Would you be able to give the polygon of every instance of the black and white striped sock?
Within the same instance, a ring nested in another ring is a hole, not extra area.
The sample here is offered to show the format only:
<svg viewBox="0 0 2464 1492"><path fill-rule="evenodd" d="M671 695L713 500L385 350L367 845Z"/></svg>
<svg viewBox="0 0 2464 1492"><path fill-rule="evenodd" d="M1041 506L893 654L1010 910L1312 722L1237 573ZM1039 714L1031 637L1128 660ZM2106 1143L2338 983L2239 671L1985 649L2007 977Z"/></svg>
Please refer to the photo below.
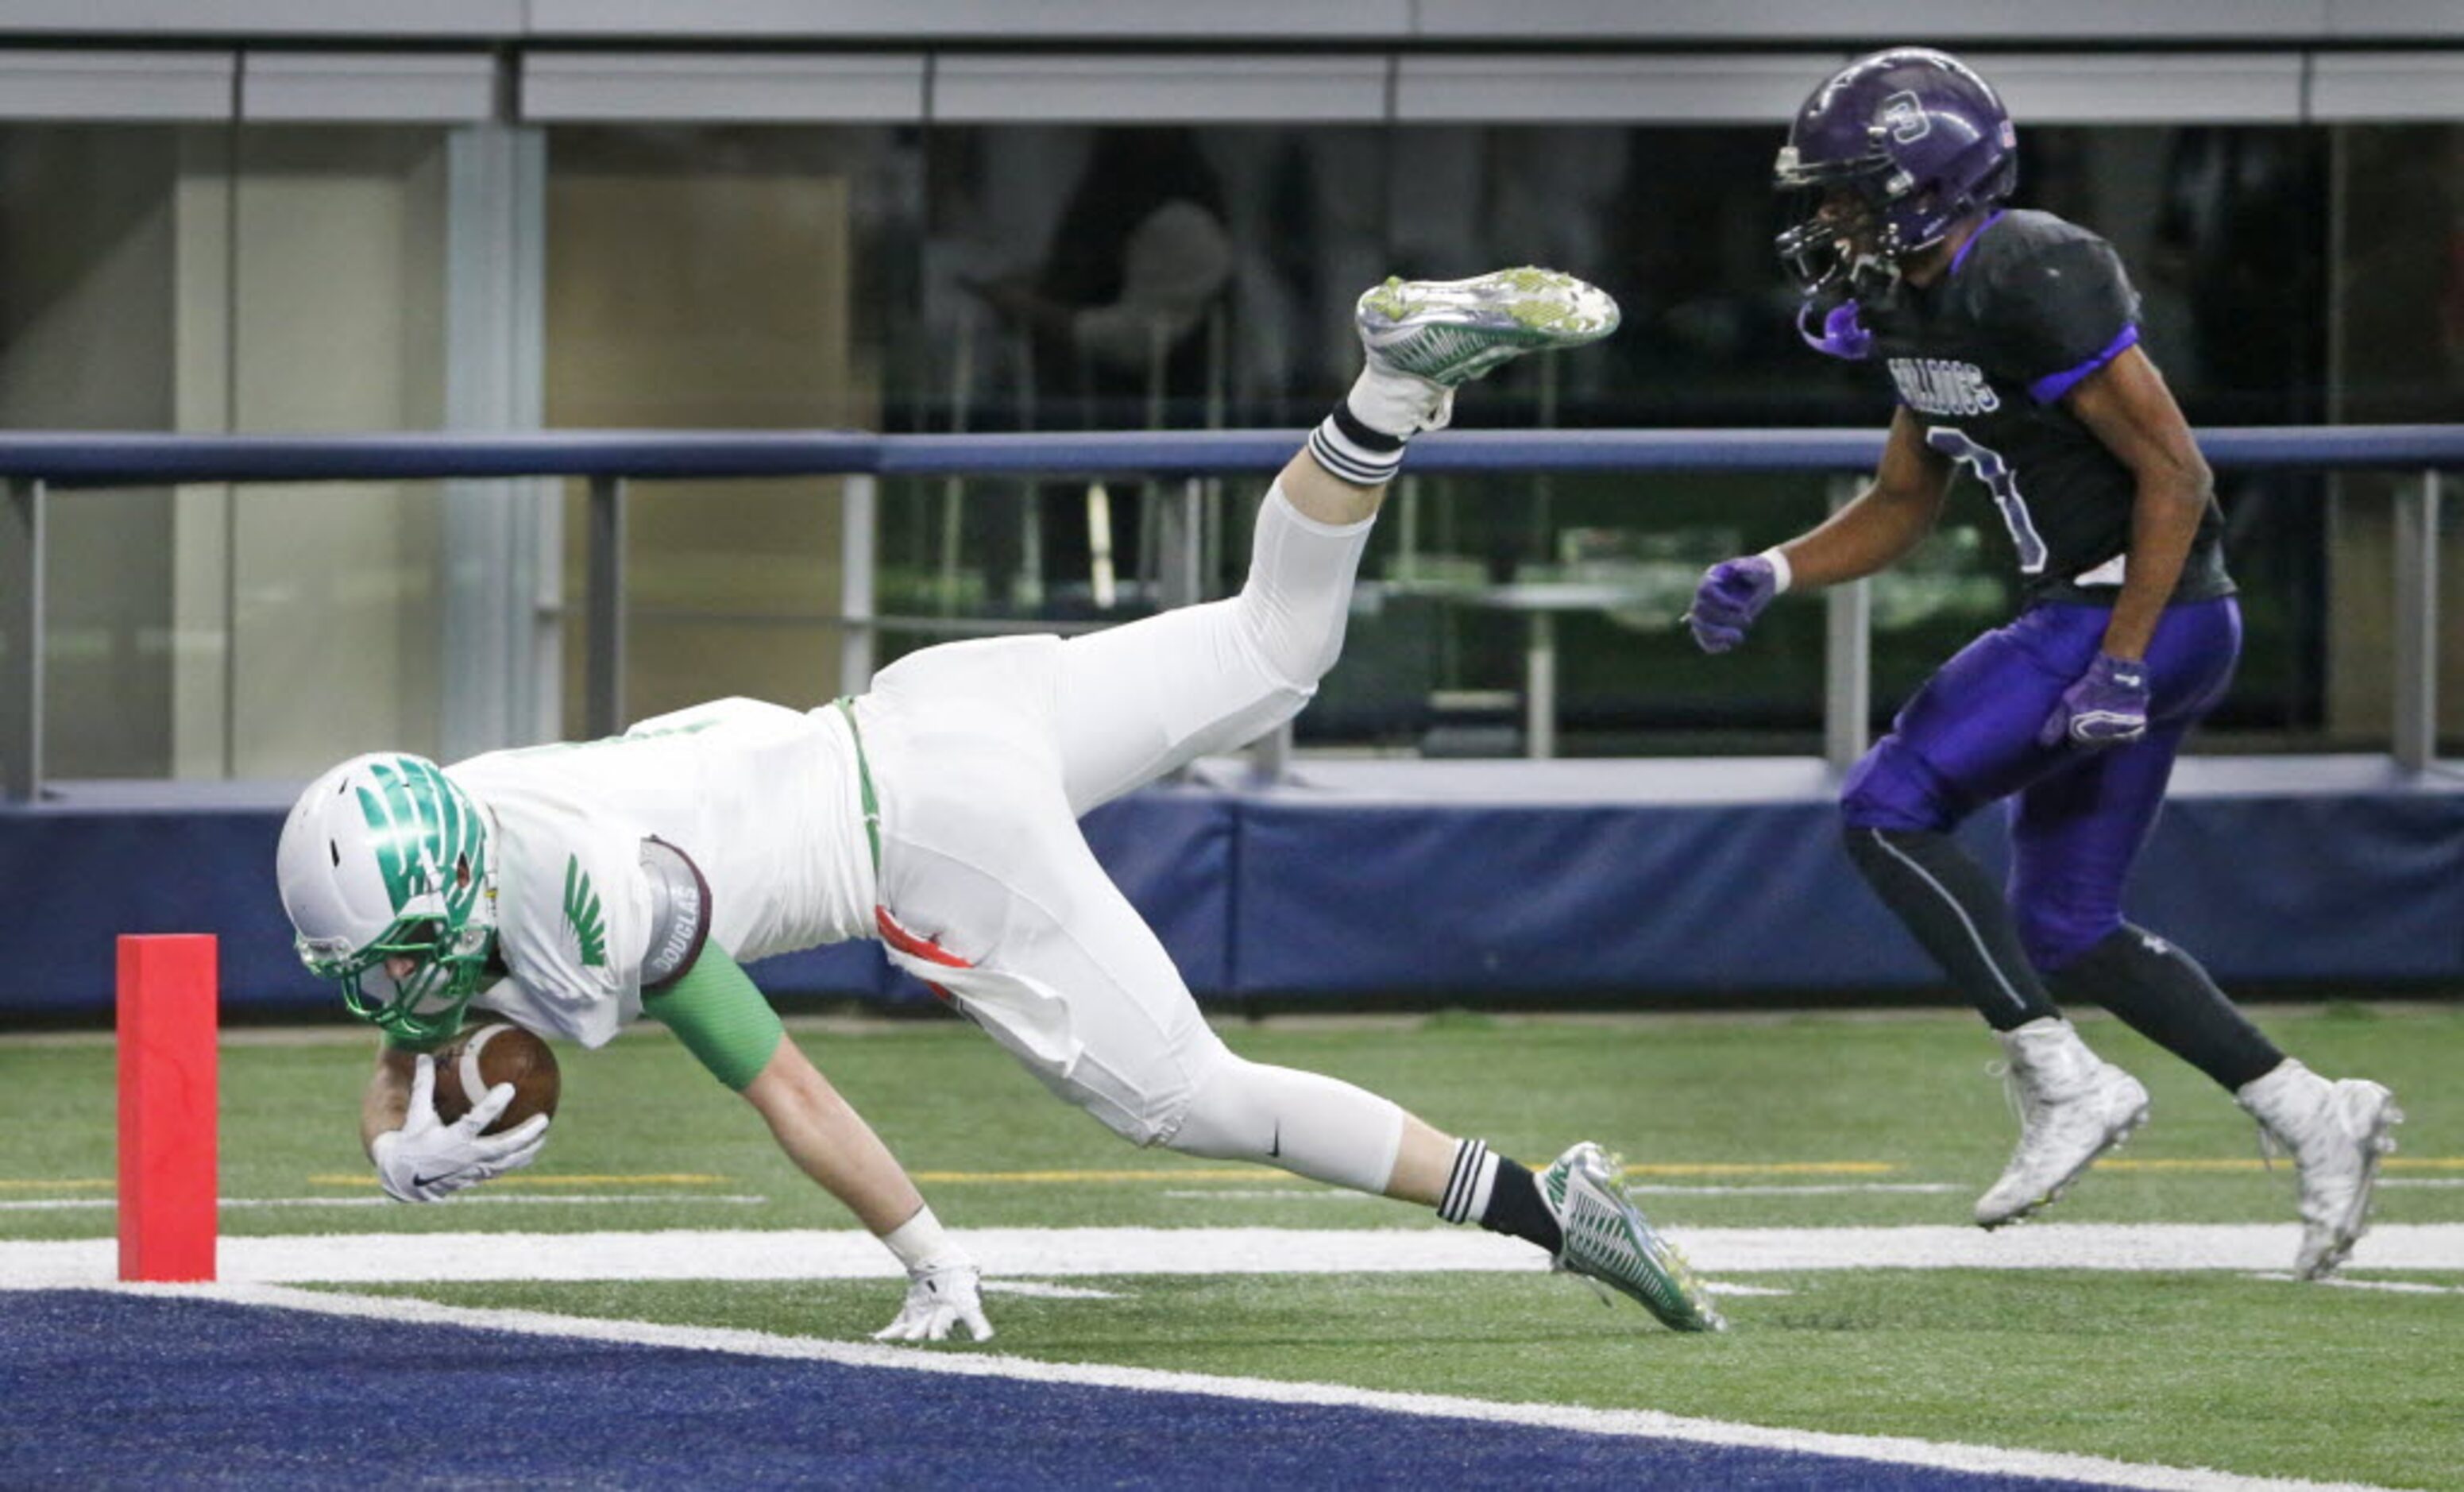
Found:
<svg viewBox="0 0 2464 1492"><path fill-rule="evenodd" d="M1458 1224L1479 1221L1486 1212L1498 1173L1500 1159L1482 1140L1466 1139L1459 1142L1446 1188L1438 1209L1441 1218Z"/></svg>
<svg viewBox="0 0 2464 1492"><path fill-rule="evenodd" d="M1402 459L1406 439L1373 428L1353 413L1348 402L1339 403L1309 438L1309 450L1319 465L1341 481L1362 487L1379 487L1392 480Z"/></svg>
<svg viewBox="0 0 2464 1492"><path fill-rule="evenodd" d="M1476 1223L1487 1230L1527 1240L1553 1255L1563 1250L1563 1234L1532 1174L1518 1162L1493 1153L1483 1141L1468 1139L1459 1142L1446 1187L1438 1208L1441 1218L1453 1223Z"/></svg>

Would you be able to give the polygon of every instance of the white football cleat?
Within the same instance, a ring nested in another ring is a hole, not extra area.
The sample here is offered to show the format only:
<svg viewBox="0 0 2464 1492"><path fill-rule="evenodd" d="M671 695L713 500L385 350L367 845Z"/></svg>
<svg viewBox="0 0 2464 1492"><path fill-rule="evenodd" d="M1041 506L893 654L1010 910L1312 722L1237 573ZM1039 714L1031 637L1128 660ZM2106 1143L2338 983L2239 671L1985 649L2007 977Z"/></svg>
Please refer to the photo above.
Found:
<svg viewBox="0 0 2464 1492"><path fill-rule="evenodd" d="M1524 353L1583 345L1612 334L1621 316L1612 296L1573 275L1547 269L1520 267L1452 281L1408 281L1395 277L1362 295L1354 316L1367 355L1373 362L1452 389Z"/></svg>
<svg viewBox="0 0 2464 1492"><path fill-rule="evenodd" d="M2142 1084L2089 1050L2067 1021L2048 1016L1997 1035L2007 1054L2009 1079L2020 1111L2021 1137L2003 1174L1974 1206L1976 1224L1988 1230L2016 1221L2053 1201L2101 1155L2122 1144L2146 1119L2149 1098Z"/></svg>
<svg viewBox="0 0 2464 1492"><path fill-rule="evenodd" d="M2299 1204L2304 1226L2295 1272L2305 1281L2324 1278L2343 1264L2365 1231L2380 1160L2397 1148L2390 1130L2405 1117L2387 1086L2364 1080L2330 1081L2320 1077L2291 1058L2238 1091L2237 1102L2259 1122L2263 1132L2294 1157L2298 1171Z"/></svg>
<svg viewBox="0 0 2464 1492"><path fill-rule="evenodd" d="M1722 1331L1727 1326L1677 1250L1659 1235L1636 1208L1617 1180L1618 1163L1592 1142L1573 1145L1539 1176L1540 1189L1563 1234L1563 1244L1552 1267L1595 1280L1635 1299L1663 1324L1679 1331Z"/></svg>

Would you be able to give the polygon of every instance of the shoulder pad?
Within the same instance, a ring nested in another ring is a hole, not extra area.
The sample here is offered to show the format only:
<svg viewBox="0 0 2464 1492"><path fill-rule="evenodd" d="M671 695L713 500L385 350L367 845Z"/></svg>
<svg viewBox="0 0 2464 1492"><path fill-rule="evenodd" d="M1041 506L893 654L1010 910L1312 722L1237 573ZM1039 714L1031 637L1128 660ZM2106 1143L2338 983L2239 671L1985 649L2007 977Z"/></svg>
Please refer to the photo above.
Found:
<svg viewBox="0 0 2464 1492"><path fill-rule="evenodd" d="M644 990L654 990L669 984L691 969L700 954L711 925L711 894L706 879L684 851L654 837L642 841L640 862L651 889L649 934L640 976Z"/></svg>

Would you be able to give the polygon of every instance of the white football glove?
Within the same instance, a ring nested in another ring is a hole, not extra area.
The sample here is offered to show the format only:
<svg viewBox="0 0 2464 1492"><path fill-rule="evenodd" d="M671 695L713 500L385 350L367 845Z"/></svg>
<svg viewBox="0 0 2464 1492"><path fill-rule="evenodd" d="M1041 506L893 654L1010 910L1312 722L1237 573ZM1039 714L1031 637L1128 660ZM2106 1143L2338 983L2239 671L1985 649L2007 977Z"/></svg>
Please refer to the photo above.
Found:
<svg viewBox="0 0 2464 1492"><path fill-rule="evenodd" d="M987 1341L995 1334L982 1310L979 1292L980 1268L964 1259L913 1271L909 1290L899 1315L891 1325L874 1334L874 1340L900 1342L944 1341L950 1337L954 1325L963 1324L973 1341Z"/></svg>
<svg viewBox="0 0 2464 1492"><path fill-rule="evenodd" d="M450 1126L441 1122L433 1106L434 1058L425 1054L417 1057L404 1127L376 1136L370 1151L385 1192L398 1201L435 1201L462 1189L531 1164L542 1147L550 1117L540 1113L503 1134L486 1135L480 1132L505 1109L516 1094L512 1084L497 1084L470 1111Z"/></svg>

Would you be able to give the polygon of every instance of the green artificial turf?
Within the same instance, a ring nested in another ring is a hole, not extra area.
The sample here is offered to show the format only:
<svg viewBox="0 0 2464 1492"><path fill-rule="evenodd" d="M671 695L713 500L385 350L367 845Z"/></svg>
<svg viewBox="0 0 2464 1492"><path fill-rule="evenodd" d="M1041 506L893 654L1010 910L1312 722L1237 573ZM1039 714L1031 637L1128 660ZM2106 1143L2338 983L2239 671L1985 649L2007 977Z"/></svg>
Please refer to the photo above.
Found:
<svg viewBox="0 0 2464 1492"><path fill-rule="evenodd" d="M1106 1364L1530 1402L1650 1410L1769 1427L1906 1437L2315 1480L2439 1488L2464 1480L2464 1435L2455 1381L2464 1296L2398 1295L2306 1286L2220 1273L1873 1271L1751 1276L1754 1285L1793 1292L1729 1300L1734 1330L1718 1338L1669 1334L1630 1306L1608 1309L1576 1281L1534 1274L1072 1278L1069 1284L1119 1291L1118 1300L990 1299L998 1350L1044 1361ZM887 1283L425 1285L397 1292L451 1303L850 1339L885 1324L897 1300Z"/></svg>
<svg viewBox="0 0 2464 1492"><path fill-rule="evenodd" d="M1719 1340L1678 1337L1537 1268L1532 1274L1074 1278L1119 1293L1113 1301L992 1297L1001 1349L1020 1355L1548 1402L1646 1408L1740 1422L2054 1450L2263 1474L2429 1486L2464 1484L2464 1293L2372 1293L2213 1272L1846 1270L1738 1278L1791 1294L1731 1298L1735 1332ZM2006 1155L2014 1127L1986 1064L1996 1050L1971 1016L1926 1012L1561 1019L1467 1016L1231 1025L1224 1034L1243 1056L1333 1073L1385 1093L1438 1124L1534 1162L1583 1137L1622 1151L1654 1219L1673 1227L1958 1224ZM540 1164L488 1190L535 1204L347 1207L314 1203L377 1196L356 1140L356 1105L374 1043L358 1032L233 1033L221 1051L223 1196L297 1205L226 1210L226 1234L847 1227L848 1218L779 1155L759 1121L660 1033L629 1035L600 1053L563 1046L564 1102ZM899 1152L951 1226L1436 1227L1420 1209L1331 1194L1275 1172L1132 1149L1051 1096L969 1026L933 1021L796 1028L796 1038ZM2149 1085L2155 1118L2125 1153L2090 1174L2050 1216L2056 1221L2291 1222L2291 1170L2260 1170L2252 1127L2224 1094L2112 1020L2086 1017L2089 1041ZM2388 1082L2410 1115L2377 1214L2383 1222L2464 1221L2464 1101L2445 1076L2464 1040L2464 1009L2393 1004L2258 1010L2260 1024L2317 1069ZM113 1165L113 1049L99 1037L0 1037L0 1203L109 1198ZM854 1338L886 1322L897 1300L889 1282L690 1283L406 1286L425 1299ZM109 1208L0 1209L0 1240L106 1236ZM2414 1275L2419 1282L2464 1288L2464 1275ZM1835 1191L1881 1184L1941 1191Z"/></svg>

